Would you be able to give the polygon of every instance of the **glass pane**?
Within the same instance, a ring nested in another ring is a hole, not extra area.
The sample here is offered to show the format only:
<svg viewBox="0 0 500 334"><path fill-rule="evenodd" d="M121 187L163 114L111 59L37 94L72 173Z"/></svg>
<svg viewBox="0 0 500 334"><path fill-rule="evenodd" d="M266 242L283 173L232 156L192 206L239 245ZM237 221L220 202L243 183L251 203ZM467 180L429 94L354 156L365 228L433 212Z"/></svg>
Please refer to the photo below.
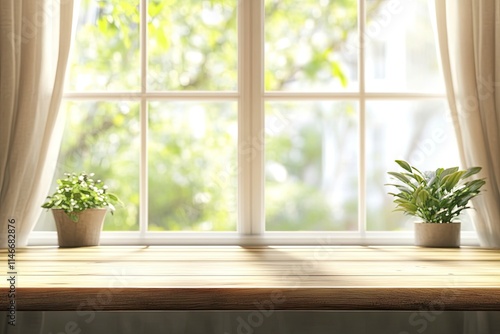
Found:
<svg viewBox="0 0 500 334"><path fill-rule="evenodd" d="M456 141L452 122L448 115L447 104L445 100L435 100L433 101L380 101L367 103L366 167L367 175L367 226L369 230L413 230L412 222L419 220L393 211L395 207L392 196L386 194L394 189L383 184L390 182L387 172L401 170L394 160L399 159L405 160L422 171L429 170L434 170L440 167L451 167L460 165ZM473 230L468 218L464 216L464 230Z"/></svg>
<svg viewBox="0 0 500 334"><path fill-rule="evenodd" d="M72 47L67 85L68 90L72 91L127 90L140 90L139 21L139 0L81 0L79 11L76 34Z"/></svg>
<svg viewBox="0 0 500 334"><path fill-rule="evenodd" d="M93 101L91 102L66 102L61 110L66 110L66 123L57 165L56 173L50 193L56 189L56 179L64 177L64 173L84 171L88 173L95 173L95 178L103 180L110 190L117 195L124 204L123 208L118 206L113 216L108 213L104 225L104 231L110 231L139 230L139 150L140 144L139 107L138 103ZM45 212L37 229L44 230L51 230L55 228L50 212Z"/></svg>
<svg viewBox="0 0 500 334"><path fill-rule="evenodd" d="M334 91L357 90L358 39L357 20L357 0L338 1L332 0L313 1L309 0L265 0L265 86L266 90Z"/></svg>
<svg viewBox="0 0 500 334"><path fill-rule="evenodd" d="M352 102L268 102L266 106L266 162L265 166L266 178L266 230L271 231L327 231L356 230L358 226L358 118L357 105Z"/></svg>
<svg viewBox="0 0 500 334"><path fill-rule="evenodd" d="M435 36L432 26L428 0L407 0L403 1L385 0L366 0L369 12L367 19L365 35L366 51L366 89L373 91L425 91L434 92L439 91L444 92L444 82L440 71Z"/></svg>
<svg viewBox="0 0 500 334"><path fill-rule="evenodd" d="M152 90L237 90L237 84L237 1L227 0L150 0L148 4L148 45L149 59L148 84Z"/></svg>
<svg viewBox="0 0 500 334"><path fill-rule="evenodd" d="M149 121L149 230L158 231L236 231L237 208L237 104L233 102L155 102L150 104Z"/></svg>

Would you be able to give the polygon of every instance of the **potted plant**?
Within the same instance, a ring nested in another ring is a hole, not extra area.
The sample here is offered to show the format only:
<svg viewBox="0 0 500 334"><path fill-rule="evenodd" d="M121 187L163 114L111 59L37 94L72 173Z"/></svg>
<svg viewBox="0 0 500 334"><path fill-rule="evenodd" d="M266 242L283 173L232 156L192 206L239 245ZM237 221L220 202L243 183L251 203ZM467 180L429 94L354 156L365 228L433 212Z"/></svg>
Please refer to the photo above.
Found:
<svg viewBox="0 0 500 334"><path fill-rule="evenodd" d="M415 242L416 246L433 247L460 247L460 223L457 219L462 211L469 208L468 202L480 193L480 189L485 183L484 179L464 180L480 171L482 167L472 167L466 170L461 170L457 167L447 168L439 168L434 171L422 172L405 161L396 159L396 163L405 171L401 172L387 172L397 183L387 184L396 188L398 192L388 193L394 197L395 211L401 211L405 214L421 218L422 222L415 223Z"/></svg>
<svg viewBox="0 0 500 334"><path fill-rule="evenodd" d="M78 174L74 173L65 173L65 178L57 180L58 187L52 195L47 197L47 201L41 207L51 209L55 220L58 237L58 242L60 247L71 247L94 246L99 244L100 236L105 216L108 209L113 213L115 209L114 205L120 203L117 196L107 191L107 186L100 180L93 180L94 173L88 174L83 172Z"/></svg>

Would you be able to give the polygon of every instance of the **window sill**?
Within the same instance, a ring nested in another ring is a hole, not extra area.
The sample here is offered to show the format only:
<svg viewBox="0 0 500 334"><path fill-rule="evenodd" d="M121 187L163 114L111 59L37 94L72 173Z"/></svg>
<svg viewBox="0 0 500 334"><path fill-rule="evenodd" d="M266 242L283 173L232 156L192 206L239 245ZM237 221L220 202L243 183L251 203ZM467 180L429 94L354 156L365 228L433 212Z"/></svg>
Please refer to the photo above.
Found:
<svg viewBox="0 0 500 334"><path fill-rule="evenodd" d="M17 309L21 311L62 310L257 310L263 307L284 310L415 310L428 309L437 310L500 310L500 251L468 247L456 249L432 249L409 246L283 246L251 247L229 246L106 246L66 249L54 247L30 247L16 250L18 284L16 290ZM1 262L7 263L7 252L3 249L0 253ZM7 301L6 297L0 301L0 308L7 309ZM0 294L8 295L8 288L1 287Z"/></svg>
<svg viewBox="0 0 500 334"><path fill-rule="evenodd" d="M358 232L291 232L287 233L277 232L267 232L262 236L241 235L235 232L151 232L141 236L140 232L103 232L101 236L101 245L106 246L134 245L138 246L151 245L159 246L184 245L210 245L214 246L225 245L241 246L296 245L330 245L335 246L339 245L360 246L409 246L414 244L414 236L412 231L404 231L400 232L366 232L363 238ZM30 235L29 246L57 246L57 232L47 232L35 231ZM479 246L475 232L469 231L463 231L461 235L461 246Z"/></svg>

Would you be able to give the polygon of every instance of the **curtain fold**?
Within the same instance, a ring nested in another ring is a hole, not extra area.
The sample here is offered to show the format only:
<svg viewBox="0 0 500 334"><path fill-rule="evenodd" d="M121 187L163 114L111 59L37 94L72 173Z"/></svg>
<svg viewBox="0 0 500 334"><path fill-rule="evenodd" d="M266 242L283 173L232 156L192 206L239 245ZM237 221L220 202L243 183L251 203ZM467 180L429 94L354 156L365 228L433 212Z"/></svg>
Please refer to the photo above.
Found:
<svg viewBox="0 0 500 334"><path fill-rule="evenodd" d="M452 121L455 128L462 164L466 167L479 166L483 168L481 175L487 182L481 195L472 200L474 208L471 212L474 220L474 224L482 247L500 248L500 2L495 0L435 0L438 40Z"/></svg>
<svg viewBox="0 0 500 334"><path fill-rule="evenodd" d="M55 168L62 132L62 118L58 117L71 39L73 11L73 0L1 0L0 5L0 104L1 108L0 139L0 247L5 248L7 244L7 225L9 220L15 220L16 247L24 247L27 243L28 237L42 211L40 207L48 191Z"/></svg>

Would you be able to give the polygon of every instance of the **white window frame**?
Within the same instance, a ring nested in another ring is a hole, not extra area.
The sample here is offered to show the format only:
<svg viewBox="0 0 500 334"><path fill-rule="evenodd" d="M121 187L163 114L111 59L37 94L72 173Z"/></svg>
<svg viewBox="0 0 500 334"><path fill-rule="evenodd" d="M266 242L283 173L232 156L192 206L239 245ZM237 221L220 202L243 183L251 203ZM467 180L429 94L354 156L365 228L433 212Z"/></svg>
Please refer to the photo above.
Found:
<svg viewBox="0 0 500 334"><path fill-rule="evenodd" d="M147 92L147 26L147 0L140 0L141 91L135 92L68 92L62 97L67 100L112 100L140 102L141 140L140 167L140 215L139 231L116 232L101 232L101 245L281 245L413 245L413 235L411 231L394 232L390 231L375 232L366 230L365 120L366 102L375 100L436 99L446 99L445 93L374 93L365 91L365 0L358 0L358 73L359 91L354 93L346 92L265 92L263 79L264 67L264 0L238 0L238 92L183 91L167 92ZM354 100L358 102L359 110L359 176L358 231L286 232L265 232L264 181L264 101L319 100ZM148 127L148 103L149 99L170 101L174 100L231 101L238 101L238 166L237 170L238 176L238 223L236 232L147 232L148 212L148 162L147 149ZM34 231L30 238L30 245L56 245L56 232ZM478 245L478 240L474 232L462 231L462 245ZM249 144L253 145L252 156L244 155L248 150L240 149Z"/></svg>

